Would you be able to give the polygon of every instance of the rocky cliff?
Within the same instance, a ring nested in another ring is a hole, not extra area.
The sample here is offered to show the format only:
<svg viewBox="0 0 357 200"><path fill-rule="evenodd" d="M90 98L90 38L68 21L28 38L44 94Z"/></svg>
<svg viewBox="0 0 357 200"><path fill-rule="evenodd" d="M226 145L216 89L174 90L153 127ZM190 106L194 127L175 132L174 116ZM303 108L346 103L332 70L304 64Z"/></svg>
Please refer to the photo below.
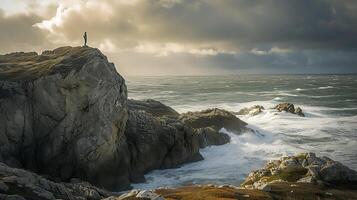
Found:
<svg viewBox="0 0 357 200"><path fill-rule="evenodd" d="M68 180L73 177L81 178L105 187L111 187L118 182L127 182L127 178L122 176L117 169L119 165L124 171L129 163L127 157L119 155L126 154L124 130L127 118L127 89L123 78L116 72L115 68L99 50L87 47L62 47L51 51L47 51L39 55L32 53L14 53L6 55L0 57L1 76L0 87L0 137L1 161L11 166L25 168L63 180Z"/></svg>
<svg viewBox="0 0 357 200"><path fill-rule="evenodd" d="M0 161L10 167L28 169L56 181L69 181L75 177L101 187L118 190L128 188L131 182L145 181L144 174L150 170L175 167L186 162L196 161L202 159L198 149L210 145L220 145L229 142L229 136L219 132L217 122L222 127L236 123L235 128L239 129L246 125L233 115L227 115L228 111L220 111L209 113L205 112L182 116L171 108L155 100L127 100L127 91L124 79L118 73L115 68L98 49L87 47L63 47L50 51L46 51L39 55L35 53L13 53L0 56ZM201 124L199 128L191 126L198 120Z"/></svg>

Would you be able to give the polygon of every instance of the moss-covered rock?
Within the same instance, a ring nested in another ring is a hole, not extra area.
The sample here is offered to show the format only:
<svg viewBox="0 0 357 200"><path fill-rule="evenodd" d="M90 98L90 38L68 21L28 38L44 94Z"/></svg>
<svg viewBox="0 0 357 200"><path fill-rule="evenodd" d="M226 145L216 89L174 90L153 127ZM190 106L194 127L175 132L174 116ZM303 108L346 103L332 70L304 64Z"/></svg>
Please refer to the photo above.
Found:
<svg viewBox="0 0 357 200"><path fill-rule="evenodd" d="M275 160L267 163L263 169L256 170L250 173L246 180L241 185L242 187L249 188L260 188L264 185L276 182L302 182L326 184L344 184L349 183L353 184L357 183L357 172L345 166L338 162L326 157L319 158L313 153L304 153L293 156L283 157L279 160Z"/></svg>

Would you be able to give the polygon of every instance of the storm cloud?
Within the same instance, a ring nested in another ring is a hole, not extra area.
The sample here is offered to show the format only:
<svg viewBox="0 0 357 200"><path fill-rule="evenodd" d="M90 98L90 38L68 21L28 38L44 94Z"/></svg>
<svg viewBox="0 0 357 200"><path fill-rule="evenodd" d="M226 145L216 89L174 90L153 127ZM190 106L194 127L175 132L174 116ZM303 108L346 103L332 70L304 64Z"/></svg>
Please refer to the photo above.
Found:
<svg viewBox="0 0 357 200"><path fill-rule="evenodd" d="M133 0L89 0L87 1L64 1L60 3L53 1L47 4L40 4L35 1L24 1L25 7L17 12L8 12L9 6L0 6L0 35L0 52L32 49L37 51L62 45L81 45L83 32L88 31L90 46L98 47L107 54L112 61L116 63L118 70L127 75L160 75L164 74L179 75L247 73L357 73L357 2L350 0L244 0ZM48 10L44 13L39 13L38 10Z"/></svg>

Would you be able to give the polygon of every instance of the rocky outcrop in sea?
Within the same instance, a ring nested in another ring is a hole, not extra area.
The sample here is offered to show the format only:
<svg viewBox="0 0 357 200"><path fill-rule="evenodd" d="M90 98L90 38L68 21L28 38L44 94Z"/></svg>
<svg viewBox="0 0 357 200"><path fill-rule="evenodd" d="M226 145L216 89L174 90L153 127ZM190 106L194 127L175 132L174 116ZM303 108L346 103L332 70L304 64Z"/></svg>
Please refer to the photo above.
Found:
<svg viewBox="0 0 357 200"><path fill-rule="evenodd" d="M305 117L305 115L300 107L297 107L295 108L294 104L290 103L280 103L278 104L272 108L270 109L278 110L276 111L280 112L284 111L289 113L298 115L302 117ZM249 115L254 116L259 114L263 112L265 109L263 106L259 105L254 105L254 106L243 108L239 111L234 113L234 114L239 115Z"/></svg>
<svg viewBox="0 0 357 200"><path fill-rule="evenodd" d="M296 114L302 117L306 117L305 116L301 108L299 107L297 107L295 108L294 104L288 103L281 103L277 105L274 108L280 112L284 111L287 112L291 113L292 114Z"/></svg>

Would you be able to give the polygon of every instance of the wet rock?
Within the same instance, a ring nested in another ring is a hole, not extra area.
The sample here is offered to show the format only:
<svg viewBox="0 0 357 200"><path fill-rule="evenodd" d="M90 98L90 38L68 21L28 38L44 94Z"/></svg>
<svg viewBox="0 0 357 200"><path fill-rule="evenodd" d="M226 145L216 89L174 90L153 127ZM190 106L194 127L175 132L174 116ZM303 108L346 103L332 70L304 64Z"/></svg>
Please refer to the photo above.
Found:
<svg viewBox="0 0 357 200"><path fill-rule="evenodd" d="M161 117L163 118L154 117L146 112L141 111L131 110L129 113L129 117L125 133L129 147L131 168L130 173L131 180L135 182L141 182L145 180L143 174L154 169L172 168L184 163L201 160L202 157L199 152L199 138L192 128L185 126L182 121L175 118Z"/></svg>
<svg viewBox="0 0 357 200"><path fill-rule="evenodd" d="M222 145L228 143L230 139L229 135L221 131L223 128L229 131L234 133L239 134L248 129L245 126L248 124L242 121L230 112L225 110L215 108L213 109L209 109L197 112L190 112L181 114L179 118L185 125L194 129L199 137L200 148L205 148L206 146L217 145Z"/></svg>
<svg viewBox="0 0 357 200"><path fill-rule="evenodd" d="M235 116L235 115L228 111L221 109L216 108L212 109L209 109L197 112L190 112L182 114L181 113L180 120L181 120L187 125L193 128L201 128L210 127L217 131L221 130L223 128L231 132L238 133L238 134L245 130L246 123Z"/></svg>
<svg viewBox="0 0 357 200"><path fill-rule="evenodd" d="M206 146L217 145L222 145L228 143L230 139L229 135L225 133L219 132L219 129L214 129L212 125L214 123L218 120L209 122L209 120L207 121L208 125L200 127L192 127L191 121L186 119L185 117L181 117L175 110L170 107L163 104L157 101L149 99L150 100L128 100L128 104L129 110L143 112L147 113L149 118L152 117L162 121L163 117L170 118L173 120L177 118L181 120L184 126L193 129L194 133L198 136L200 148L205 148ZM187 114L182 114L185 116Z"/></svg>
<svg viewBox="0 0 357 200"><path fill-rule="evenodd" d="M152 99L142 100L137 100L129 99L128 102L128 108L131 110L139 110L144 111L154 116L154 117L169 116L178 117L179 115L179 113L170 107L165 105L158 101Z"/></svg>
<svg viewBox="0 0 357 200"><path fill-rule="evenodd" d="M296 114L302 117L304 117L305 116L301 108L299 107L295 108L294 104L288 103L281 103L277 105L274 108L279 111L279 112L284 111L294 114Z"/></svg>
<svg viewBox="0 0 357 200"><path fill-rule="evenodd" d="M198 136L199 140L199 144L200 148L204 148L208 146L215 145L222 145L230 142L230 138L227 134L217 131L210 127L206 127L208 128L200 128L196 129L196 133Z"/></svg>
<svg viewBox="0 0 357 200"><path fill-rule="evenodd" d="M295 110L295 114L299 115L300 116L305 117L305 116L301 108L299 107L298 106Z"/></svg>
<svg viewBox="0 0 357 200"><path fill-rule="evenodd" d="M253 106L252 106L248 108L244 108L242 109L238 112L237 112L233 114L242 115L249 115L254 116L260 114L262 111L263 113L264 107L260 105L255 105Z"/></svg>

